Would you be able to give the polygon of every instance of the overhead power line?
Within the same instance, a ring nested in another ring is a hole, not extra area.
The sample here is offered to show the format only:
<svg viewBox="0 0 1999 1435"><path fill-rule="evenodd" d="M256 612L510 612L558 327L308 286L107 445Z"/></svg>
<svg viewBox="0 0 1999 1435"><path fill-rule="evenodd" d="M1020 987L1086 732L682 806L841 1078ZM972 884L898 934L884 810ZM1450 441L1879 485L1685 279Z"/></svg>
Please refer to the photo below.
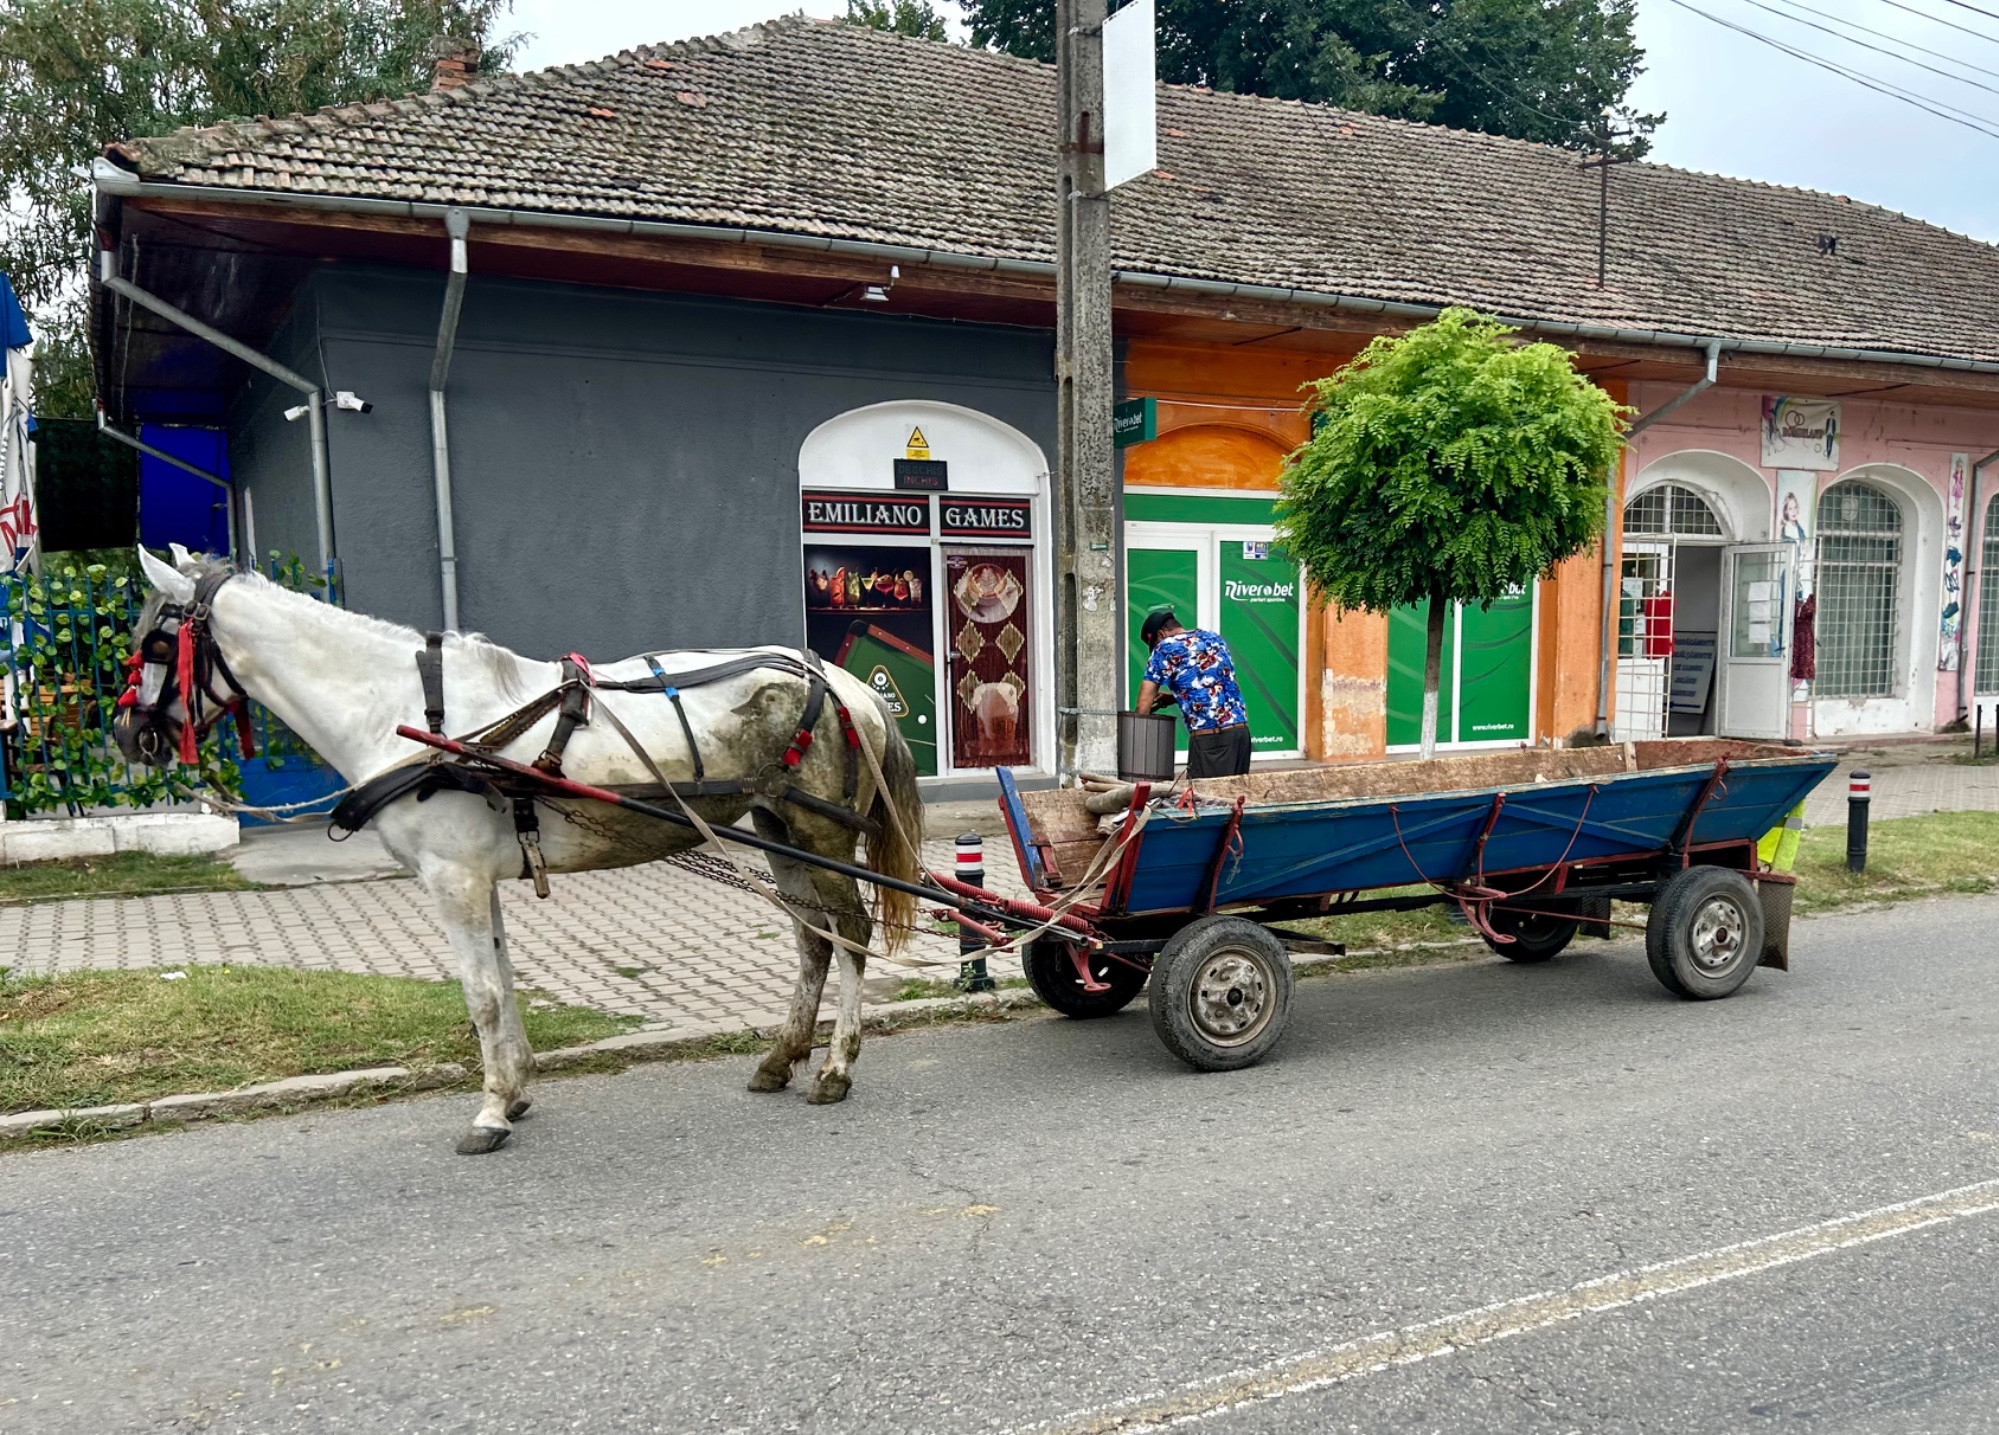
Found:
<svg viewBox="0 0 1999 1435"><path fill-rule="evenodd" d="M1794 10L1817 16L1834 24L1875 36L1907 49L1939 59L1974 73L1999 79L1999 72L1961 59L1946 52L1938 51L1885 31L1877 30L1841 16L1802 3L1798 0L1777 0L1787 11ZM1785 18L1797 18L1786 14ZM1799 23L1811 23L1800 19Z"/></svg>
<svg viewBox="0 0 1999 1435"><path fill-rule="evenodd" d="M1879 0L1880 3L1939 25L1962 33L1990 44L1999 45L1999 38L1989 35L1982 31L1956 22L1903 2L1903 0Z"/></svg>
<svg viewBox="0 0 1999 1435"><path fill-rule="evenodd" d="M1821 32L1848 43L1944 78L1998 95L1999 89L1974 79L1967 78L1869 42L1846 35L1825 24L1788 13L1760 0L1741 0L1746 4L1770 14Z"/></svg>
<svg viewBox="0 0 1999 1435"><path fill-rule="evenodd" d="M1711 13L1683 0L1670 0L1676 5L1711 22L1876 92L1923 110L1933 116L1976 131L1988 137L1999 139L1999 122L1919 96L1893 83L1851 68Z"/></svg>
<svg viewBox="0 0 1999 1435"><path fill-rule="evenodd" d="M1959 8L1993 19L1999 19L1999 12L1982 8L1969 3L1965 0L1946 0L1946 2Z"/></svg>

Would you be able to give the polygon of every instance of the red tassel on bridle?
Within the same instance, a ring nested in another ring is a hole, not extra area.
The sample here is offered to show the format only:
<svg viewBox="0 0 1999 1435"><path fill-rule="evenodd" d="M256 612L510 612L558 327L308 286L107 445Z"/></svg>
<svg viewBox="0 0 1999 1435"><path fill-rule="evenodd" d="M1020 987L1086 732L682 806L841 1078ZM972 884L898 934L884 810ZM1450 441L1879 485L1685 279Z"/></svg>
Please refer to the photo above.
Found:
<svg viewBox="0 0 1999 1435"><path fill-rule="evenodd" d="M179 760L184 764L193 765L198 761L198 720L196 712L197 692L194 682L196 635L192 616L183 618L178 631L178 676L184 710L184 715L181 728Z"/></svg>

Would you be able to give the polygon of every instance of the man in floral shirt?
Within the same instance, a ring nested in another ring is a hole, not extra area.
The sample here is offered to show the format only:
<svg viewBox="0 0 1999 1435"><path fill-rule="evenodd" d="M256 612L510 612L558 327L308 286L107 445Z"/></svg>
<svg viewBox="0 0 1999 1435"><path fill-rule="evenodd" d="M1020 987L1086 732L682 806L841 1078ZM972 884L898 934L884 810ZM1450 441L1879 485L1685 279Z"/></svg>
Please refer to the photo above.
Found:
<svg viewBox="0 0 1999 1435"><path fill-rule="evenodd" d="M1251 746L1246 710L1227 644L1216 632L1184 629L1169 608L1150 613L1140 631L1151 652L1137 699L1137 711L1151 713L1163 687L1179 705L1189 731L1188 777L1235 776L1249 771Z"/></svg>

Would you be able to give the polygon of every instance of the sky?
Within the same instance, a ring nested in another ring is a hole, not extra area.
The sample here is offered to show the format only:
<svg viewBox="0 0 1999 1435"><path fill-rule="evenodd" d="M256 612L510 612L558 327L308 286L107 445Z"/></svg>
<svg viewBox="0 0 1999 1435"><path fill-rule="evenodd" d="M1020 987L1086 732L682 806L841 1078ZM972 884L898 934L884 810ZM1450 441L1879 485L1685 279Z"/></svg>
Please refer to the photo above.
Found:
<svg viewBox="0 0 1999 1435"><path fill-rule="evenodd" d="M1639 38L1647 53L1647 71L1631 94L1635 108L1668 114L1654 138L1652 160L1680 167L1848 195L1997 243L1999 240L1999 0L1639 0ZM845 13L842 0L627 0L515 0L514 26L534 36L516 62L523 68L593 59L629 46L722 32L795 10L825 16ZM1717 22L1738 26L1856 73L1867 81L1896 86L1935 110L1967 112L1986 133L1889 97Z"/></svg>

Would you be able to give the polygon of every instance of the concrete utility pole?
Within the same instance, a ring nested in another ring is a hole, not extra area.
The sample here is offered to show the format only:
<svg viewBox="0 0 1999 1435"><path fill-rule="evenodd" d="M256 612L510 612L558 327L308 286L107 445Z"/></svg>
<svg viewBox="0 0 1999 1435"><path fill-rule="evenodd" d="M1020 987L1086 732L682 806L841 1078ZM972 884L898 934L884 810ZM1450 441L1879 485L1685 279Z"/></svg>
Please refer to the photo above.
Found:
<svg viewBox="0 0 1999 1435"><path fill-rule="evenodd" d="M1060 762L1065 771L1115 771L1115 725L1121 674L1115 532L1115 472L1112 424L1114 390L1108 197L1104 187L1103 36L1107 0L1056 0L1056 39L1059 99L1057 362L1059 450L1053 507L1058 521L1058 704L1062 712Z"/></svg>

